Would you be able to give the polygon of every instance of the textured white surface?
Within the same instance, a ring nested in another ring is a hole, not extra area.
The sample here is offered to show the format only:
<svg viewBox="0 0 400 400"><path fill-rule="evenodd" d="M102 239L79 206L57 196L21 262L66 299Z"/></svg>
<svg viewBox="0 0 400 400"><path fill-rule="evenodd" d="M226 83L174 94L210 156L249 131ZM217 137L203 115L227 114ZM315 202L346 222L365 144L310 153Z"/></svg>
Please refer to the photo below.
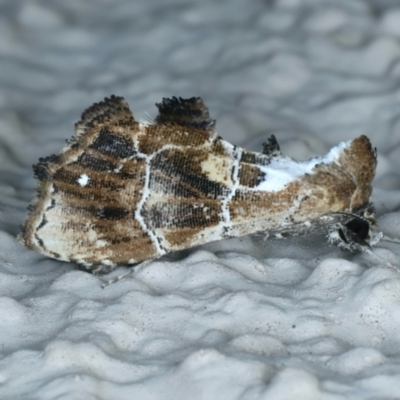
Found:
<svg viewBox="0 0 400 400"><path fill-rule="evenodd" d="M30 167L39 157L58 152L84 108L112 93L126 97L137 118L155 117L155 104L164 96L202 96L216 121L219 132L228 141L257 150L270 134L275 134L284 154L303 159L323 154L334 145L366 133L378 149L378 171L373 194L383 231L400 238L400 10L398 0L275 0L202 0L157 0L71 1L2 0L0 10L0 398L5 399L314 399L399 399L400 393L400 276L396 269L384 268L383 260L399 268L399 245L378 244L375 259L367 255L349 255L326 245L322 236L286 241L266 241L251 237L217 243L139 268L134 274L102 290L100 279L77 269L75 265L50 260L23 248L15 238L36 184ZM122 266L115 274L126 271Z"/></svg>

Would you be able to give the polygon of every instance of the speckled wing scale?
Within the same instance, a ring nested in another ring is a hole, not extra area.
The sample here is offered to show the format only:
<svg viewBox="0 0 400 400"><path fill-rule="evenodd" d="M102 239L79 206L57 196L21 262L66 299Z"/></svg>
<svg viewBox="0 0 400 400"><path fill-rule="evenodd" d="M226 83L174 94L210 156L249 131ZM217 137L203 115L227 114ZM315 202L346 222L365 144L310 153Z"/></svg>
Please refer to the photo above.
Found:
<svg viewBox="0 0 400 400"><path fill-rule="evenodd" d="M87 109L75 127L76 133L60 154L40 159L34 170L39 182L38 192L20 235L21 242L30 248L57 259L76 262L92 270L100 264L111 269L116 264L131 264L159 257L167 253L226 238L267 231L276 236L291 232L305 233L318 229L326 230L330 242L349 250L361 250L368 247L376 241L370 229L374 223L374 213L369 201L376 164L376 155L367 137L363 136L335 147L325 156L301 162L282 156L278 144L272 135L263 146L262 153L251 152L224 141L214 130L215 122L200 98L183 99L174 97L157 104L159 112L153 124L136 122L124 98L111 96Z"/></svg>

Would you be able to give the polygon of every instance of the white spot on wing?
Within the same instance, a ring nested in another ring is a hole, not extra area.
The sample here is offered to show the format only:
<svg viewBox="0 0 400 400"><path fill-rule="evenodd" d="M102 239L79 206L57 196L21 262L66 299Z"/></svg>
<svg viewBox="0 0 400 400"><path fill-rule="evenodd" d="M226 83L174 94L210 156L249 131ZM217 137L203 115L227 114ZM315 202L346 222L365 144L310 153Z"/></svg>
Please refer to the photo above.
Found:
<svg viewBox="0 0 400 400"><path fill-rule="evenodd" d="M89 183L90 179L89 175L83 174L77 179L77 181L80 185L80 186L84 187L85 186Z"/></svg>

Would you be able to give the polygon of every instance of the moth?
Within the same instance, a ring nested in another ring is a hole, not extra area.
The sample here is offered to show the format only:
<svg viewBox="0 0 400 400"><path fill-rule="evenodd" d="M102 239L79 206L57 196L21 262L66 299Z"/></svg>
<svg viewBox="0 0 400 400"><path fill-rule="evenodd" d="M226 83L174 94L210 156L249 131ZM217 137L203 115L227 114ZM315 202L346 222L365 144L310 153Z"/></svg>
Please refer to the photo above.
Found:
<svg viewBox="0 0 400 400"><path fill-rule="evenodd" d="M365 135L332 148L327 155L300 162L282 155L275 137L271 135L260 152L253 152L234 145L222 139L215 130L215 123L201 98L164 98L157 106L158 114L152 123L136 120L123 97L111 96L87 109L75 127L76 134L58 154L43 158L33 167L35 176L39 181L36 198L29 207L29 215L18 238L27 247L56 259L78 263L93 271L112 270L117 264L134 264L160 257L165 254L222 239L263 232L270 236L280 237L326 231L329 243L353 252L369 249L380 240L382 234L374 233L376 224L375 212L370 199L377 160L376 151Z"/></svg>

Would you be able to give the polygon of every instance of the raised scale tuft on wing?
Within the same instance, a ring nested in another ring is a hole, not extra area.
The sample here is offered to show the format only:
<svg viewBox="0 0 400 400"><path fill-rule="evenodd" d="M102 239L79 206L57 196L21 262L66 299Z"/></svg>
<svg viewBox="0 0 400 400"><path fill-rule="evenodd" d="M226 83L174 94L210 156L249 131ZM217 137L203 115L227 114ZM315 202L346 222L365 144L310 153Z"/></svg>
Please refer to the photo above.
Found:
<svg viewBox="0 0 400 400"><path fill-rule="evenodd" d="M190 128L191 127L204 130L209 132L213 130L215 126L215 120L210 118L209 112L203 101L200 97L194 97L187 99L174 97L170 98L163 98L162 103L156 103L159 113L155 120L157 124L167 124L185 126Z"/></svg>

